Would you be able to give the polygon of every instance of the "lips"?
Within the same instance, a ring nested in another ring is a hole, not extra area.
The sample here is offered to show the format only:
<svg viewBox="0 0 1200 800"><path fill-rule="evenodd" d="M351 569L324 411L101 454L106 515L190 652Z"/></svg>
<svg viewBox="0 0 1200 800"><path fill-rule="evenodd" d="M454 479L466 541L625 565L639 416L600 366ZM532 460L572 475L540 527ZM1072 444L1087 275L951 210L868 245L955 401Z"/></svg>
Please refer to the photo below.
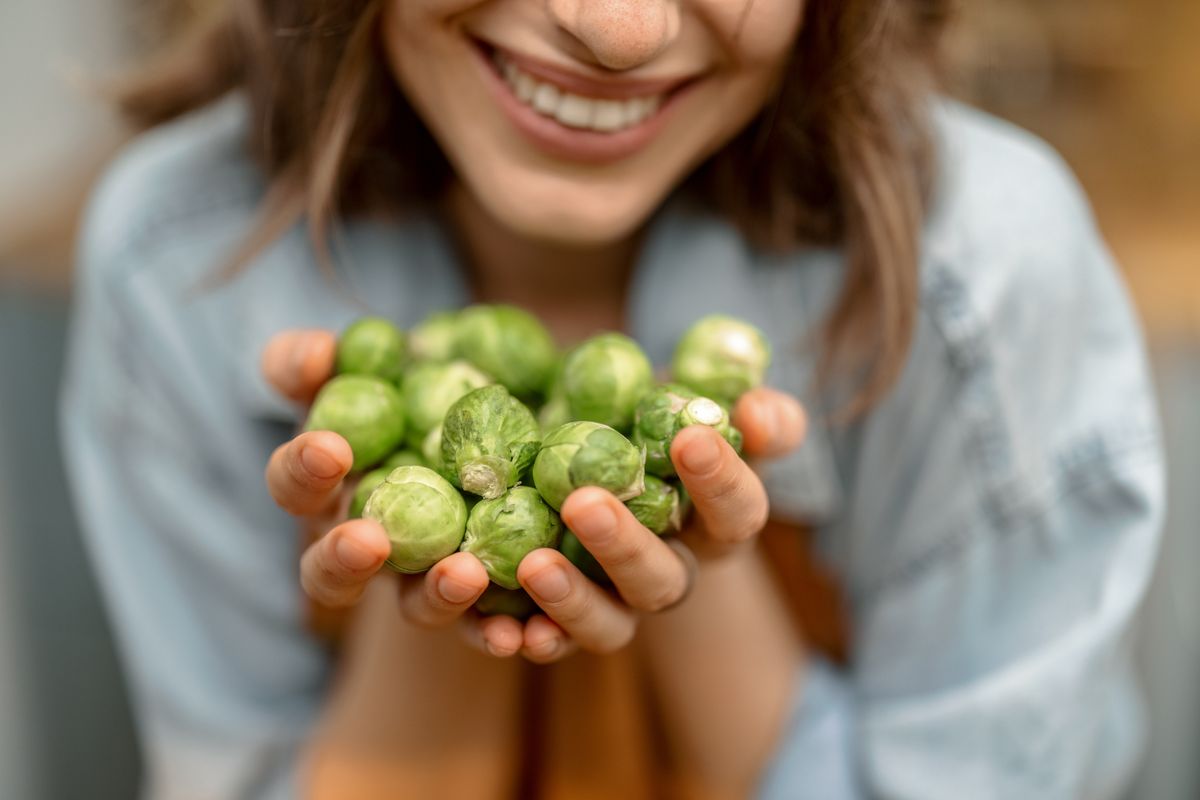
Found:
<svg viewBox="0 0 1200 800"><path fill-rule="evenodd" d="M656 112L665 98L665 93L648 94L627 99L606 99L591 97L568 91L560 85L542 80L520 67L497 50L492 56L499 71L518 100L544 116L556 119L559 123L572 128L610 133L633 127L641 123Z"/></svg>
<svg viewBox="0 0 1200 800"><path fill-rule="evenodd" d="M499 105L517 129L538 148L557 158L593 163L601 163L628 157L650 143L662 128L673 107L695 82L694 78L651 80L598 80L479 42L478 52Z"/></svg>

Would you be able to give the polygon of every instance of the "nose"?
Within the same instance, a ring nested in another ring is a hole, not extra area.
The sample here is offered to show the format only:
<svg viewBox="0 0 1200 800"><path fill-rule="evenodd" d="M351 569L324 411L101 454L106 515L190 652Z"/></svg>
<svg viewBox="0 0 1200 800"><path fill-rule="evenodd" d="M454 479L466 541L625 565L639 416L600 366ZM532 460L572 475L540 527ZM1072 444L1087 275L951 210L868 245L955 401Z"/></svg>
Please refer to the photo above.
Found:
<svg viewBox="0 0 1200 800"><path fill-rule="evenodd" d="M612 70L628 70L648 62L665 49L678 35L680 27L679 0L547 0L548 13L559 27L583 44L601 65Z"/></svg>

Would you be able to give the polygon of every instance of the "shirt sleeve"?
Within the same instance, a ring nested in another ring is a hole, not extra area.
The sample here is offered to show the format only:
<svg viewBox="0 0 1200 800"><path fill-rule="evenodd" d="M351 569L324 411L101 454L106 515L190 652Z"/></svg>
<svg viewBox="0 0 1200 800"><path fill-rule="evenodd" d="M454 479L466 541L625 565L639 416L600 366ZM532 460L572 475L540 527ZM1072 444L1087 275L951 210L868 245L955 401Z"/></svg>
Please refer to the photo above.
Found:
<svg viewBox="0 0 1200 800"><path fill-rule="evenodd" d="M115 631L141 740L145 798L282 798L294 796L297 754L318 711L328 673L327 653L305 633L299 580L296 524L270 502L262 476L268 453L284 431L263 428L234 407L219 372L198 368L212 344L187 330L184 314L146 279L154 273L153 257L136 245L117 241L109 224L120 216L111 196L100 200L83 240L67 372L60 407L69 483L85 542Z"/></svg>
<svg viewBox="0 0 1200 800"><path fill-rule="evenodd" d="M1054 182L1015 244L975 251L973 263L930 263L916 339L900 384L866 421L844 437L848 508L826 534L830 558L841 572L851 602L854 632L852 663L842 672L821 663L803 676L790 727L761 785L763 798L1100 798L1121 796L1141 754L1139 705L1125 637L1151 574L1164 517L1164 471L1155 401L1139 329L1114 266L1073 183L1051 164Z"/></svg>

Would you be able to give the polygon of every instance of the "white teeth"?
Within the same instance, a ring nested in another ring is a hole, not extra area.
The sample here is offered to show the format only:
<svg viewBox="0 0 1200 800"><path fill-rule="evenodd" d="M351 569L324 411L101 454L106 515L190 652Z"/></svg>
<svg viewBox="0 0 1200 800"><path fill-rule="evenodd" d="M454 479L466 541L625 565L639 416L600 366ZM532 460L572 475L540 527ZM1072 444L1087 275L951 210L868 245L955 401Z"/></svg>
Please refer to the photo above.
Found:
<svg viewBox="0 0 1200 800"><path fill-rule="evenodd" d="M547 115L553 115L558 107L560 96L558 89L551 85L542 83L537 85L532 100L532 104L535 109L541 113Z"/></svg>
<svg viewBox="0 0 1200 800"><path fill-rule="evenodd" d="M613 132L637 125L655 113L661 105L662 94L621 101L593 99L561 91L558 87L538 80L496 52L495 60L500 72L518 99L545 116L553 117L566 126L603 132Z"/></svg>
<svg viewBox="0 0 1200 800"><path fill-rule="evenodd" d="M591 123L592 127L603 132L614 131L624 126L625 116L622 103L614 101L596 101Z"/></svg>
<svg viewBox="0 0 1200 800"><path fill-rule="evenodd" d="M523 73L518 73L515 81L509 80L510 85L514 85L517 97L524 103L529 104L534 96L537 87L537 83L530 75Z"/></svg>
<svg viewBox="0 0 1200 800"><path fill-rule="evenodd" d="M568 126L582 128L591 126L595 103L581 97L570 94L564 94L557 108L555 115L559 122Z"/></svg>

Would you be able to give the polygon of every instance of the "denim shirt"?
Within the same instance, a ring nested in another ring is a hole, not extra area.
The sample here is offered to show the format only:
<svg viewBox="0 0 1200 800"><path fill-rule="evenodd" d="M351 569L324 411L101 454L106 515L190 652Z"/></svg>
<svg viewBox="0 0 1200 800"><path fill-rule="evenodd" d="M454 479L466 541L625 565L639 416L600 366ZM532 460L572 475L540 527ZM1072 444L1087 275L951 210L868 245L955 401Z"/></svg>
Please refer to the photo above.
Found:
<svg viewBox="0 0 1200 800"><path fill-rule="evenodd" d="M820 552L842 581L853 619L852 661L845 669L814 659L797 676L789 722L758 790L762 798L1099 798L1119 795L1139 757L1144 729L1125 636L1152 569L1163 515L1164 476L1156 409L1138 324L1084 199L1067 169L1044 144L1005 124L949 102L934 111L941 163L935 205L924 230L919 314L911 352L896 388L861 421L836 428L821 413L830 403L814 389L812 334L839 291L842 261L836 249L803 249L784 257L756 253L725 221L672 205L655 219L630 288L629 329L659 365L688 323L717 310L753 320L767 333L776 355L769 383L799 395L814 412L811 431L800 451L763 469L775 515L815 526ZM124 658L144 745L147 797L282 798L296 795L295 760L322 703L330 675L328 655L303 627L295 524L268 496L261 475L269 453L293 431L298 411L272 393L259 374L258 357L271 334L289 326L339 329L362 313L380 313L407 327L434 310L468 303L470 292L442 228L431 219L349 225L339 233L336 277L321 270L300 228L288 232L243 272L223 283L208 280L252 224L265 182L244 151L246 108L235 96L140 137L113 165L94 196L82 239L70 360L61 408L72 491Z"/></svg>

